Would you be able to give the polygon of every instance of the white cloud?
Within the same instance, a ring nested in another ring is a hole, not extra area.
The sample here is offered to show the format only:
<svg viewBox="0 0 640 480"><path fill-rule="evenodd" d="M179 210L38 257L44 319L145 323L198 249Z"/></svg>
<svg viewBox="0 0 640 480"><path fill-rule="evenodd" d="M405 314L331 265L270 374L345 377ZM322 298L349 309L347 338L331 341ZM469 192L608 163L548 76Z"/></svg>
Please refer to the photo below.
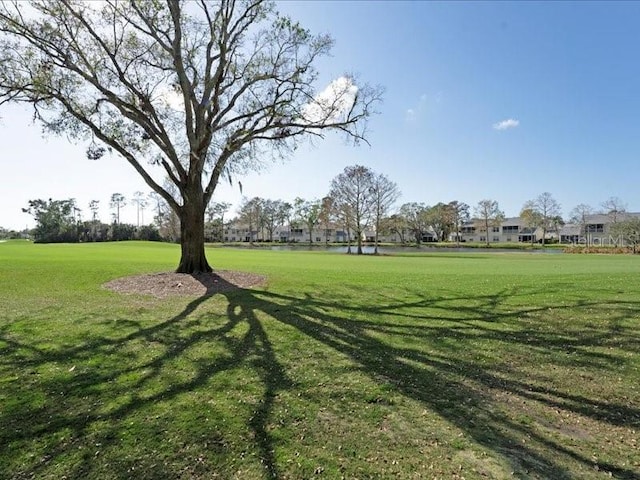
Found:
<svg viewBox="0 0 640 480"><path fill-rule="evenodd" d="M510 118L505 120L504 120L497 123L493 124L493 129L500 131L518 127L520 122L519 121L515 119Z"/></svg>
<svg viewBox="0 0 640 480"><path fill-rule="evenodd" d="M350 77L342 76L333 81L322 91L314 98L313 102L305 105L302 110L302 115L304 120L309 123L329 123L342 121L351 109L356 99L358 88Z"/></svg>

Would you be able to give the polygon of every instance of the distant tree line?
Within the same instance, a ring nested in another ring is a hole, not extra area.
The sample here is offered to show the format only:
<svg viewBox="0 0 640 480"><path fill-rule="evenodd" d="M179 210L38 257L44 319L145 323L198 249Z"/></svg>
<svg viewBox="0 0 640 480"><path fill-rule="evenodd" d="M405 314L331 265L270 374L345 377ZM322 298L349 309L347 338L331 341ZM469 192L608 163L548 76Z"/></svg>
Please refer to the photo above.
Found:
<svg viewBox="0 0 640 480"><path fill-rule="evenodd" d="M0 226L0 240L22 239L28 236L28 229L22 231L18 231L10 229L5 228Z"/></svg>
<svg viewBox="0 0 640 480"><path fill-rule="evenodd" d="M286 227L291 231L304 226L309 233L309 243L313 243L312 230L316 228L327 230L330 225L342 227L349 237L347 241L350 247L353 240L356 244L357 252L361 252L364 230L370 230L375 236L373 241L376 252L379 235L396 234L402 244L413 243L419 245L427 239L443 242L449 241L460 242L462 225L471 226L480 231L488 232L484 235L486 244L490 244L490 232L501 225L506 216L495 199L482 199L473 207L459 200L440 202L432 206L416 202L405 203L394 209L401 194L396 184L384 175L376 173L364 166L356 165L348 167L333 179L328 194L321 199L306 200L302 198L296 198L293 203L256 197L244 199L238 210L238 217L233 219L245 225L249 231L258 231L260 241L274 241L273 234L277 228ZM542 234L539 243L550 242L546 233L557 230L566 223L561 214L561 206L549 191L523 203L520 216L529 229L532 243L536 240L535 231L541 228ZM597 210L585 204L578 205L571 211L569 222L582 226L583 234L588 216L597 213L606 214L615 226L614 231L623 233L632 245L636 237L640 238L640 221L633 219L625 219L621 216L626 210L626 205L616 197L612 197L601 204L601 209Z"/></svg>
<svg viewBox="0 0 640 480"><path fill-rule="evenodd" d="M249 231L258 231L260 240L273 241L274 230L284 226L290 231L304 227L309 234L309 243L313 243L312 231L317 228L327 231L332 226L338 226L346 233L349 252L353 242L357 253L362 253L362 244L365 231L370 230L373 234L374 251L377 253L379 234L397 234L403 244L411 242L421 244L432 230L437 233L437 240L447 241L452 233L459 232L462 224L470 220L470 207L463 202L455 201L428 206L423 203L412 202L403 204L393 213L393 208L401 195L398 186L386 176L361 165L347 167L332 180L328 194L321 199L306 200L302 198L296 198L293 203L256 197L244 199L238 210L238 216L235 220L247 226Z"/></svg>
<svg viewBox="0 0 640 480"><path fill-rule="evenodd" d="M505 216L496 200L482 199L473 208L459 199L430 206L423 203L410 202L395 206L401 195L397 185L386 176L361 165L347 167L332 180L328 193L321 199L309 200L299 197L289 202L258 197L244 198L238 208L236 217L229 220L230 202L209 202L205 215L205 241L222 243L225 239L225 227L230 221L243 224L251 232L258 232L257 241L273 242L276 231L285 227L290 233L297 230L305 230L309 233L308 243L314 243L313 231L318 229L326 231L338 227L346 233L349 253L353 242L357 253L361 253L365 230L373 233L374 248L377 253L379 235L396 234L402 244L414 243L418 245L428 240L460 242L462 227L471 225L480 231L489 232L503 222ZM180 238L180 219L162 197L154 192L148 195L136 191L130 203L136 207L137 225L119 222L121 210L128 205L128 199L120 193L112 194L109 205L112 221L109 225L98 220L99 200L89 202L91 220L83 220L75 200L31 200L24 210L36 219L36 228L31 232L35 242L89 242L131 240L145 240L178 242ZM531 230L541 229L543 243L549 231L554 231L564 224L559 203L547 191L524 203L519 216ZM640 221L623 217L627 206L615 196L603 202L599 212L608 215L615 226L614 231L635 246L640 236ZM586 231L587 218L598 211L588 205L580 204L571 211L569 222ZM150 209L152 222L144 224L145 214ZM8 236L8 232L0 229L0 235ZM490 236L487 232L485 239L488 246ZM329 242L329 235L325 235L325 242Z"/></svg>
<svg viewBox="0 0 640 480"><path fill-rule="evenodd" d="M110 224L106 224L97 220L97 200L90 203L93 214L92 220L82 220L80 215L81 211L74 199L58 200L47 200L37 199L28 201L28 207L22 210L32 215L36 222L36 226L31 232L34 241L38 243L67 243L113 241L134 240L146 240L157 241L162 240L159 229L152 225L136 225L121 223L115 220Z"/></svg>

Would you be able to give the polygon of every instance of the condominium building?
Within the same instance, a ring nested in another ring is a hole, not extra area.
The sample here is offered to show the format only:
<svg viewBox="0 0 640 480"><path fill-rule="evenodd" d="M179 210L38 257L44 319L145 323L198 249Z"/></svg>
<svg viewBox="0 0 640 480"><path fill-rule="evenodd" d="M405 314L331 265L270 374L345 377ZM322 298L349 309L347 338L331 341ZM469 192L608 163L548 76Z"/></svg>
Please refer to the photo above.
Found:
<svg viewBox="0 0 640 480"><path fill-rule="evenodd" d="M495 243L516 242L533 243L538 242L542 238L543 232L541 228L531 227L520 217L506 218L498 224L490 224L488 230L484 225L482 220L474 219L466 223L461 227L459 240L463 242L483 242ZM547 240L559 237L556 229L545 232ZM450 240L456 240L454 232Z"/></svg>
<svg viewBox="0 0 640 480"><path fill-rule="evenodd" d="M559 232L561 243L572 244L597 245L619 245L623 244L622 238L611 229L615 223L624 221L633 218L640 218L640 212L625 212L623 213L618 213L615 217L610 214L596 214L585 216L584 222L578 223L567 224L562 227Z"/></svg>
<svg viewBox="0 0 640 480"><path fill-rule="evenodd" d="M539 227L531 227L522 217L509 217L494 225L490 224L488 230L480 219L474 219L461 226L458 239L455 232L448 237L450 241L488 243L540 243L544 233L546 242L558 242L566 244L619 245L621 240L612 232L611 227L615 221L623 221L632 217L640 218L640 213L621 213L614 219L612 215L596 214L587 216L582 224L573 223L552 227L545 232ZM311 232L304 226L278 226L270 233L265 229L251 228L239 221L232 221L224 227L223 240L227 242L250 242L271 241L293 243L301 242L328 243L355 241L355 232L350 232L336 224L314 227ZM416 242L415 236L411 230L406 228L401 232L379 232L378 241L386 243ZM437 241L437 234L431 229L427 229L422 236L422 243ZM375 230L370 228L363 232L363 241L374 242Z"/></svg>

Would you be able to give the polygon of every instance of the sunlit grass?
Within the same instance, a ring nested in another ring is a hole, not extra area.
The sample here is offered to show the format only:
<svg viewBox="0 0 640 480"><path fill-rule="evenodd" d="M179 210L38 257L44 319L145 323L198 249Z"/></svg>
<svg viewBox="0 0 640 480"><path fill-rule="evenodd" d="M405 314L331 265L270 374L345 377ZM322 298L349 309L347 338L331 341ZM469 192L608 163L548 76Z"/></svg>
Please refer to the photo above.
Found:
<svg viewBox="0 0 640 480"><path fill-rule="evenodd" d="M638 478L640 413L640 329L640 257L458 253L363 257L327 253L212 249L208 255L214 268L252 271L269 277L264 287L199 298L181 297L166 299L111 293L100 286L109 279L132 274L170 270L178 264L178 246L144 243L49 245L9 242L0 247L0 478L456 478Z"/></svg>

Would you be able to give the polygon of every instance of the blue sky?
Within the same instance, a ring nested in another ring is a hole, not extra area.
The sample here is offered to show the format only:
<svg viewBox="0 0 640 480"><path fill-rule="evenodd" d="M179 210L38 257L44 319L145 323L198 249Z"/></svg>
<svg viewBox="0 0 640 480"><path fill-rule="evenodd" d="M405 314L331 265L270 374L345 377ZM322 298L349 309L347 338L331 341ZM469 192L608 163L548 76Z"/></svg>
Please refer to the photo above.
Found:
<svg viewBox="0 0 640 480"><path fill-rule="evenodd" d="M322 74L319 89L344 73L354 73L363 81L384 86L386 90L380 112L370 123L370 146L351 147L336 135L296 151L295 155L243 180L243 195L276 199L319 198L328 193L330 181L348 165L363 164L395 181L403 194L398 204L413 201L431 204L459 199L473 206L484 197L496 200L508 216L516 216L524 202L547 190L561 203L565 217L579 202L596 206L613 195L625 201L631 211L640 211L637 164L640 154L640 64L637 51L640 44L640 2L478 2L286 1L278 7L315 33L329 32L336 41L332 56L317 64ZM63 138L43 138L37 125L32 125L28 109L0 107L0 171L0 227L17 228L34 225L30 217L19 210L32 198L76 198L87 218L89 200L100 199L102 220L109 220L108 199L116 191L130 197L137 190L150 191L129 165L114 156L91 162L85 159L83 147L70 144ZM237 204L242 196L236 187L221 185L214 198ZM127 206L122 213L124 221L136 222L136 209Z"/></svg>

